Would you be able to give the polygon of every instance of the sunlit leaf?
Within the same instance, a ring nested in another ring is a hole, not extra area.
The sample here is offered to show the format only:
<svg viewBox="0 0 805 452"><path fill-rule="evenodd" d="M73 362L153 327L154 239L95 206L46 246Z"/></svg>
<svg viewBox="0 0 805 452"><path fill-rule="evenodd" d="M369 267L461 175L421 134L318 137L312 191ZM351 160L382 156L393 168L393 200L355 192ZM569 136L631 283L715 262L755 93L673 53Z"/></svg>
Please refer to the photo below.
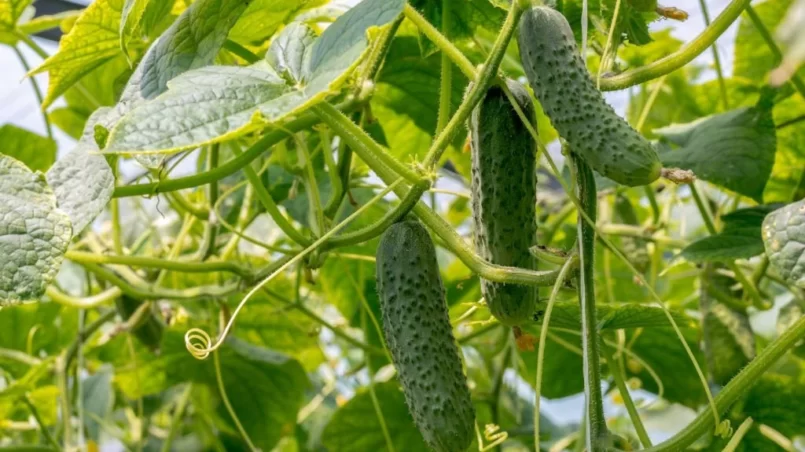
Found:
<svg viewBox="0 0 805 452"><path fill-rule="evenodd" d="M303 12L327 3L327 0L255 0L250 2L247 8L232 28L229 34L230 39L245 43L258 43L270 37L284 24L288 23L299 14Z"/></svg>
<svg viewBox="0 0 805 452"><path fill-rule="evenodd" d="M37 134L10 124L6 124L0 127L0 153L14 158L24 163L30 170L44 172L54 163L56 156L56 142L51 139L41 136Z"/></svg>

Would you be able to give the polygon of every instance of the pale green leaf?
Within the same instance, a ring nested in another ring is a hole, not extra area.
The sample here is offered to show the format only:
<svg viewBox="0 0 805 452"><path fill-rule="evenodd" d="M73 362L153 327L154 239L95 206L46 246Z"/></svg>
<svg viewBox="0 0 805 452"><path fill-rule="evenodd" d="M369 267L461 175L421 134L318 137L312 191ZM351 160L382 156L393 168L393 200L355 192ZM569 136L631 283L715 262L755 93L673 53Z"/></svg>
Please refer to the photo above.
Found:
<svg viewBox="0 0 805 452"><path fill-rule="evenodd" d="M170 90L158 98L134 108L112 129L105 152L113 153L160 153L175 152L232 138L260 125L262 121L273 122L299 109L306 100L301 92L291 88L264 63L262 68L252 67L215 66L194 70L178 77L169 83Z"/></svg>
<svg viewBox="0 0 805 452"><path fill-rule="evenodd" d="M31 172L24 164L10 157L0 155L0 213L0 279L0 306L21 302L38 300L59 270L64 254L72 236L70 218L56 207L56 199L43 174Z"/></svg>
<svg viewBox="0 0 805 452"><path fill-rule="evenodd" d="M115 110L108 107L102 107L95 112L87 122L82 138L73 150L54 164L47 173L47 180L55 193L59 208L69 215L73 228L73 234L78 234L101 213L111 198L115 183L114 175L104 156L98 153L98 147L94 139L94 128L96 124L106 127L110 122L116 121Z"/></svg>
<svg viewBox="0 0 805 452"><path fill-rule="evenodd" d="M135 38L146 8L151 0L125 0L121 14L119 29L120 42L120 46L124 54L128 54L127 48L129 41Z"/></svg>
<svg viewBox="0 0 805 452"><path fill-rule="evenodd" d="M704 118L688 124L671 126L654 131L666 140L680 146L680 149L662 152L660 156L664 166L692 170L698 178L708 181L761 202L764 189L774 164L776 148L776 137L774 123L770 109L759 106L748 108L743 108Z"/></svg>
<svg viewBox="0 0 805 452"><path fill-rule="evenodd" d="M59 27L65 22L74 21L80 16L83 10L71 10L49 15L37 16L28 21L18 24L18 29L23 33L29 35L35 34L44 31Z"/></svg>
<svg viewBox="0 0 805 452"><path fill-rule="evenodd" d="M76 21L69 33L61 39L58 51L47 59L38 67L31 71L29 75L45 72L49 72L49 81L47 93L43 101L43 107L49 106L57 98L89 72L120 52L118 31L123 0L97 0L88 6Z"/></svg>
<svg viewBox="0 0 805 452"><path fill-rule="evenodd" d="M26 164L28 168L34 171L46 171L54 163L56 156L56 142L49 138L44 137L37 134L10 124L0 126L0 143L3 145L0 148L0 153L10 156Z"/></svg>
<svg viewBox="0 0 805 452"><path fill-rule="evenodd" d="M143 74L140 86L144 98L151 99L167 90L167 82L185 71L210 65L223 44L230 29L248 4L240 0L198 0L187 9L182 14L160 38L147 53L143 60Z"/></svg>
<svg viewBox="0 0 805 452"><path fill-rule="evenodd" d="M82 382L82 406L85 413L84 420L84 424L89 438L96 442L100 442L101 438L102 427L94 418L106 419L111 413L114 402L114 394L112 384L113 373L111 367L107 366L96 373L86 378Z"/></svg>
<svg viewBox="0 0 805 452"><path fill-rule="evenodd" d="M327 0L253 0L231 30L229 35L232 40L247 43L259 43L271 37L283 24L287 24L300 13L327 3Z"/></svg>
<svg viewBox="0 0 805 452"><path fill-rule="evenodd" d="M364 0L340 17L324 31L312 46L308 69L307 84L305 91L309 97L336 87L361 58L368 46L368 32L371 28L386 25L395 19L402 11L406 0Z"/></svg>
<svg viewBox="0 0 805 452"><path fill-rule="evenodd" d="M805 288L805 200L803 200L783 207L769 214L763 224L762 234L767 255L772 266L784 279L801 288Z"/></svg>
<svg viewBox="0 0 805 452"><path fill-rule="evenodd" d="M271 43L266 57L268 61L279 74L283 74L287 73L293 83L302 83L305 72L305 65L307 64L310 53L311 46L316 38L315 32L307 25L295 22L285 27L282 31Z"/></svg>
<svg viewBox="0 0 805 452"><path fill-rule="evenodd" d="M336 412L323 431L322 442L330 452L365 451L388 451L382 428L368 389L364 389ZM396 381L391 381L374 385L375 395L383 415L387 430L396 451L423 451L428 450L416 428L406 406L404 396Z"/></svg>

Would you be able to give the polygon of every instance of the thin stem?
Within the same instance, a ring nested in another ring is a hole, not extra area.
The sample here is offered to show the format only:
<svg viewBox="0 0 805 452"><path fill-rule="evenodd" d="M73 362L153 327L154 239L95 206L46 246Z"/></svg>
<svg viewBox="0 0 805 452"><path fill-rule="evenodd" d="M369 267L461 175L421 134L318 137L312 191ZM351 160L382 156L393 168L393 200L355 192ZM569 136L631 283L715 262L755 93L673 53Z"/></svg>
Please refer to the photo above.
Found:
<svg viewBox="0 0 805 452"><path fill-rule="evenodd" d="M715 41L711 47L714 59L714 64L717 74L720 89L725 110L729 109L729 102L727 90L719 54ZM706 0L699 0L700 5L706 27L710 27L710 19L709 12ZM747 8L751 8L749 5Z"/></svg>
<svg viewBox="0 0 805 452"><path fill-rule="evenodd" d="M18 30L14 30L14 34L30 48L41 58L45 60L49 58L49 54L26 34Z"/></svg>
<svg viewBox="0 0 805 452"><path fill-rule="evenodd" d="M324 215L331 218L338 209L341 203L344 192L344 185L342 182L337 165L333 156L332 142L329 130L323 127L319 129L320 144L323 157L331 187L331 193L329 198L323 209Z"/></svg>
<svg viewBox="0 0 805 452"><path fill-rule="evenodd" d="M228 413L235 424L238 431L250 450L255 451L259 450L254 445L245 429L242 425L227 396L221 372L220 360L218 352L213 352L214 364L217 386L223 402Z"/></svg>
<svg viewBox="0 0 805 452"><path fill-rule="evenodd" d="M597 227L600 233L607 235L623 236L639 238L652 242L679 249L686 247L689 243L685 240L677 239L654 233L647 233L646 229L640 226L623 224L599 224Z"/></svg>
<svg viewBox="0 0 805 452"><path fill-rule="evenodd" d="M223 44L223 48L242 59L251 64L255 63L261 60L261 57L255 54L245 47L238 43L228 38Z"/></svg>
<svg viewBox="0 0 805 452"><path fill-rule="evenodd" d="M30 366L35 366L41 364L41 360L22 351L4 348L0 348L0 358L6 359L10 359L24 364Z"/></svg>
<svg viewBox="0 0 805 452"><path fill-rule="evenodd" d="M367 359L367 370L369 378L368 388L373 407L386 443L387 448L389 452L395 452L395 447L388 430L385 418L374 388L375 383L374 378L374 373ZM364 309L361 313L362 330L367 331L367 321L366 323L367 312L372 313L364 299ZM372 314L376 329L378 326L376 320ZM359 291L360 296L363 298L362 293ZM353 285L355 285L354 279L352 279ZM378 334L380 334L380 330L378 328ZM352 278L351 272L349 277Z"/></svg>
<svg viewBox="0 0 805 452"><path fill-rule="evenodd" d="M758 32L769 48L776 61L778 62L782 61L783 55L768 29L763 22L752 6L748 4L746 7L747 14L754 25ZM793 74L790 79L791 84L795 87L796 91L803 97L805 97L805 83L797 74Z"/></svg>
<svg viewBox="0 0 805 452"><path fill-rule="evenodd" d="M44 422L38 411L27 395L23 395L21 398L24 403L29 410L36 421L39 427L40 431L45 438L48 443L56 450L60 450L61 447L51 433Z"/></svg>
<svg viewBox="0 0 805 452"><path fill-rule="evenodd" d="M741 441L753 424L753 420L751 417L747 417L741 424L727 444L721 452L734 452L737 448Z"/></svg>
<svg viewBox="0 0 805 452"><path fill-rule="evenodd" d="M595 265L594 261L595 233L594 227L588 224L580 216L578 220L578 241L580 272L578 293L581 311L581 320L584 378L587 414L586 421L587 425L586 436L587 449L591 451L596 450L600 441L606 437L607 429L603 411L603 401L601 389L600 366L600 355L598 349L598 333L596 328L597 322L595 310ZM580 157L570 154L574 165L579 193L578 194L582 209L594 224L596 217L597 194L595 182L591 169Z"/></svg>
<svg viewBox="0 0 805 452"><path fill-rule="evenodd" d="M193 385L192 382L187 384L184 390L180 396L173 414L168 434L163 443L161 450L163 452L170 452L172 443L177 433L181 429L181 425L184 418L184 414L186 409L192 392Z"/></svg>
<svg viewBox="0 0 805 452"><path fill-rule="evenodd" d="M451 118L444 130L434 140L424 159L424 166L429 169L433 168L448 145L465 124L473 109L483 97L491 83L497 78L498 69L523 11L517 3L512 3L505 21L485 62L481 71L474 80L472 86L456 112Z"/></svg>
<svg viewBox="0 0 805 452"><path fill-rule="evenodd" d="M451 60L464 74L468 79L473 80L476 78L476 69L470 60L443 34L437 29L414 8L406 4L404 11L404 16L408 19L432 42L439 48L443 55ZM448 20L443 18L448 15L445 9L442 13L444 26L444 21Z"/></svg>
<svg viewBox="0 0 805 452"><path fill-rule="evenodd" d="M156 299L161 298L177 300L193 300L224 297L236 292L240 285L231 283L220 285L198 286L182 289L172 289L139 282L133 283L123 279L112 271L96 264L88 264L82 264L86 269L94 274L99 278L108 282L113 285L118 287L123 293L138 299Z"/></svg>
<svg viewBox="0 0 805 452"><path fill-rule="evenodd" d="M625 377L619 364L615 359L611 349L605 342L601 347L602 352L607 363L608 367L617 387L629 415L638 437L644 447L651 447L652 443L645 428L626 384Z"/></svg>
<svg viewBox="0 0 805 452"><path fill-rule="evenodd" d="M86 297L75 297L64 293L52 285L46 288L45 295L52 301L56 303L74 308L83 309L88 309L103 305L111 302L118 298L123 292L117 287L112 287L95 295Z"/></svg>
<svg viewBox="0 0 805 452"><path fill-rule="evenodd" d="M607 91L624 89L659 77L670 73L682 67L694 59L712 45L740 15L750 2L750 0L732 0L717 18L698 36L677 51L650 64L610 77L602 78L600 86L602 90Z"/></svg>
<svg viewBox="0 0 805 452"><path fill-rule="evenodd" d="M320 193L310 152L304 140L294 140L297 144L298 158L303 167L304 185L308 196L309 211L311 218L312 229L315 235L320 236L325 232L324 216Z"/></svg>
<svg viewBox="0 0 805 452"><path fill-rule="evenodd" d="M33 75L29 77L36 98L39 105L43 106L43 97L42 92L36 79ZM21 64L25 70L26 74L30 72L30 66L21 51L15 46L11 46L20 61ZM53 139L53 135L52 126L46 111L42 110L42 115L48 138Z"/></svg>
<svg viewBox="0 0 805 452"><path fill-rule="evenodd" d="M265 154L266 150L288 137L288 132L293 133L304 129L308 129L321 122L313 113L302 115L298 118L283 125L282 129L276 129L267 133L240 155L232 159L212 170L198 173L189 176L148 183L116 187L113 196L115 197L146 196L205 185L215 180L219 180L233 174L247 165L257 158ZM346 102L335 107L341 110L349 110L356 106L356 102Z"/></svg>
<svg viewBox="0 0 805 452"><path fill-rule="evenodd" d="M451 108L452 82L452 64L449 56L446 51L442 50L440 64L440 80L439 103L436 131L437 135L441 133L445 128L449 120ZM451 12L450 14L450 4L451 0L442 0L442 21L441 26L444 37L449 42Z"/></svg>
<svg viewBox="0 0 805 452"><path fill-rule="evenodd" d="M80 251L67 251L64 257L78 264L98 264L125 265L135 267L156 268L189 273L227 272L235 274L246 280L252 279L254 275L252 271L232 261L208 261L204 262L182 261L140 256L98 254Z"/></svg>
<svg viewBox="0 0 805 452"><path fill-rule="evenodd" d="M374 80L380 72L382 65L389 50L394 37L405 16L401 14L398 18L393 21L381 34L367 59L367 63L364 67L364 70L358 78L359 82L357 87L362 87L364 82L368 80Z"/></svg>
<svg viewBox="0 0 805 452"><path fill-rule="evenodd" d="M805 121L805 115L801 115L785 121L784 121L779 124L776 125L776 129L780 129L796 124L800 122Z"/></svg>
<svg viewBox="0 0 805 452"><path fill-rule="evenodd" d="M771 343L732 379L715 398L714 402L718 412L722 414L758 381L763 374L770 368L805 336L805 316L803 316ZM675 451L684 450L690 445L715 426L714 419L707 411L703 411L687 426L671 438L646 451Z"/></svg>
<svg viewBox="0 0 805 452"><path fill-rule="evenodd" d="M578 258L574 255L565 262L554 285L549 298L540 332L540 337L538 345L536 374L535 385L535 400L533 425L534 429L534 444L536 452L540 450L540 414L541 392L543 373L543 368L545 347L548 337L549 325L554 305L560 289L568 275L569 271L574 268Z"/></svg>
<svg viewBox="0 0 805 452"><path fill-rule="evenodd" d="M309 245L311 240L300 233L290 222L280 210L278 206L264 185L260 177L250 164L247 164L242 168L255 193L265 209L280 229L293 241L303 246ZM244 155L237 146L230 146L237 159Z"/></svg>

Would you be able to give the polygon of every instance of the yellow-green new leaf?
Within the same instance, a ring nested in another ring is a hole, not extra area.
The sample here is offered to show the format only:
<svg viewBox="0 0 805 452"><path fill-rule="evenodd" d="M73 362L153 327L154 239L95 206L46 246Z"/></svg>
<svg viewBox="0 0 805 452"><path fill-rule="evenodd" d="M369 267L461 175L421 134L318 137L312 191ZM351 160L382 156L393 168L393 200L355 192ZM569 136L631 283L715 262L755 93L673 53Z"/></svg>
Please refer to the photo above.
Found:
<svg viewBox="0 0 805 452"><path fill-rule="evenodd" d="M70 221L67 215L57 208L55 196L46 182L43 174L30 171L24 164L8 156L0 155L0 306L39 299L58 271L72 235Z"/></svg>
<svg viewBox="0 0 805 452"><path fill-rule="evenodd" d="M89 72L120 52L118 31L120 20L123 0L96 0L82 13L68 34L63 37L57 52L28 74L30 76L38 73L49 72L49 86L42 107L46 107Z"/></svg>
<svg viewBox="0 0 805 452"><path fill-rule="evenodd" d="M18 20L22 15L25 10L32 2L32 0L0 0L0 29L13 30L16 25Z"/></svg>

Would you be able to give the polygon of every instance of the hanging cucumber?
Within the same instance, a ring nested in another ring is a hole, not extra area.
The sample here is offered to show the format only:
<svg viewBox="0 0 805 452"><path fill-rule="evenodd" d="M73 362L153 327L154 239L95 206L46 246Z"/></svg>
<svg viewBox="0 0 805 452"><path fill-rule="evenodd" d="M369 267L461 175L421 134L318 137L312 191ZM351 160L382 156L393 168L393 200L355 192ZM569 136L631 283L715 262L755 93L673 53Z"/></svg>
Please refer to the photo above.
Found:
<svg viewBox="0 0 805 452"><path fill-rule="evenodd" d="M390 227L384 234L377 249L376 274L386 342L399 376L408 406L416 424L427 444L434 450L440 452L464 452L473 440L475 414L466 380L449 320L444 289L439 272L434 246L426 229L415 220L405 220Z"/></svg>
<svg viewBox="0 0 805 452"><path fill-rule="evenodd" d="M470 124L472 155L472 203L474 243L477 253L486 260L498 265L534 269L534 260L528 249L536 243L536 142L500 87L492 86L472 113ZM532 318L537 308L538 292L535 287L482 280L482 292L493 315L505 325L516 326ZM527 91L522 85L513 81L507 81L507 85L521 109L534 125L534 108Z"/></svg>
<svg viewBox="0 0 805 452"><path fill-rule="evenodd" d="M601 174L621 184L630 186L645 185L660 177L661 165L654 147L624 120L608 105L590 77L583 60L578 51L571 28L562 14L548 7L534 7L524 12L519 25L518 43L525 73L537 98L559 134L570 144L570 148L584 159L586 163Z"/></svg>

